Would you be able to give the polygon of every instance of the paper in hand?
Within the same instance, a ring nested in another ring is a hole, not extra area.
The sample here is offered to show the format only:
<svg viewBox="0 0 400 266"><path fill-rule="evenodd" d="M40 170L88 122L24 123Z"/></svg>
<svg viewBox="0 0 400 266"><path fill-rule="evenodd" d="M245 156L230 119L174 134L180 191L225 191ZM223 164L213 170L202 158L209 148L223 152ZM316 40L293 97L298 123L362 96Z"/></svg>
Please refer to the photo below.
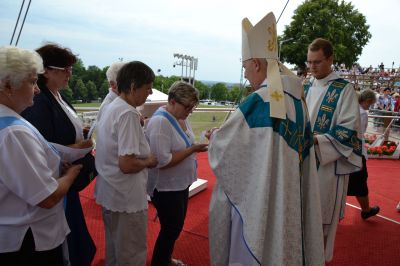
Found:
<svg viewBox="0 0 400 266"><path fill-rule="evenodd" d="M53 147L57 150L62 161L72 162L82 158L94 148L92 147L81 149L73 148L58 144L54 143L51 143Z"/></svg>
<svg viewBox="0 0 400 266"><path fill-rule="evenodd" d="M204 144L206 139L205 134L206 136L206 132L207 131L203 130L200 135L199 139L199 143L202 144Z"/></svg>
<svg viewBox="0 0 400 266"><path fill-rule="evenodd" d="M96 127L97 121L96 121L94 122L93 122L92 126L91 126L89 131L87 135L87 139L90 139L92 136Z"/></svg>

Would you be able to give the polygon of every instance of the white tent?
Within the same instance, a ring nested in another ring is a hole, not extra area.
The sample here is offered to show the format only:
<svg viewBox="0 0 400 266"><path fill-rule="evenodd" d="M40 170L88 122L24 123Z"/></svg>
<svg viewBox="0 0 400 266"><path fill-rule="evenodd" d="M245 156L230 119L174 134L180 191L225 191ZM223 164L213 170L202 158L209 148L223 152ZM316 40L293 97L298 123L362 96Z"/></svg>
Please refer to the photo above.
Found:
<svg viewBox="0 0 400 266"><path fill-rule="evenodd" d="M161 106L167 104L168 99L168 95L158 90L153 88L152 90L152 94L148 96L148 97L144 105L138 107L138 109L141 113L142 115L145 119L150 118L155 111Z"/></svg>
<svg viewBox="0 0 400 266"><path fill-rule="evenodd" d="M153 88L152 90L152 94L148 96L146 102L153 101L167 101L168 99L168 95L158 90Z"/></svg>

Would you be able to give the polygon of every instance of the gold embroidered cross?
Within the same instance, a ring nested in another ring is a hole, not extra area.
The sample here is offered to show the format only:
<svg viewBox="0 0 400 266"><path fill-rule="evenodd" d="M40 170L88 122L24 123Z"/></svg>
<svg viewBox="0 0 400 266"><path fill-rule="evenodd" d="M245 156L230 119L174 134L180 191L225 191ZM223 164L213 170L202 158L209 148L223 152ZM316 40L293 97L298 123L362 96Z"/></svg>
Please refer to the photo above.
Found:
<svg viewBox="0 0 400 266"><path fill-rule="evenodd" d="M289 136L293 135L292 134L292 133L289 129L289 125L288 121L284 122L283 124L285 131L284 135L286 136L288 132Z"/></svg>
<svg viewBox="0 0 400 266"><path fill-rule="evenodd" d="M275 101L280 101L281 98L283 98L283 95L277 91L274 91L271 95L271 97L275 99Z"/></svg>

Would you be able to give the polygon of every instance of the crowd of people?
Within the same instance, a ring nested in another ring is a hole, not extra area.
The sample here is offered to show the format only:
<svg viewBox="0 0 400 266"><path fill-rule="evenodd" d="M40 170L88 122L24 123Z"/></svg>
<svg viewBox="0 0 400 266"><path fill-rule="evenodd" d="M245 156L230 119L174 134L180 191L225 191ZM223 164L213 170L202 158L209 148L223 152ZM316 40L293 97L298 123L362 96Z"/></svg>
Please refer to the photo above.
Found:
<svg viewBox="0 0 400 266"><path fill-rule="evenodd" d="M374 109L391 112L395 112L396 113L400 111L400 98L399 96L400 90L399 88L393 89L389 87L381 88L380 87L372 89L374 92L376 96L376 101L374 105L371 107Z"/></svg>
<svg viewBox="0 0 400 266"><path fill-rule="evenodd" d="M382 109L394 104L385 93L378 101L371 90L358 96L352 84L340 77L332 68L334 57L332 44L327 39L317 38L308 46L307 65L312 76L305 84L279 61L275 16L271 12L254 26L246 17L242 22L242 62L246 77L253 91L221 127L209 129L206 134L210 144L196 143L193 131L187 118L199 103L199 93L191 84L179 81L171 86L168 93L168 103L157 110L144 127L143 119L138 109L152 92L155 74L144 62L113 63L107 71L110 91L100 109L95 126L96 134L96 157L89 152L93 143L72 105L58 93L68 84L76 58L70 49L54 44L47 44L33 51L12 47L0 47L0 186L0 260L2 265L90 265L97 249L87 229L78 192L86 187L96 175L95 199L102 209L106 246L105 265L146 265L147 252L148 194L156 209L161 226L151 260L153 266L186 265L181 261L172 257L174 246L182 230L187 212L189 187L197 178L196 153L209 151L209 161L217 180L210 203L209 222L210 261L212 265L323 265L332 259L337 226L344 213L346 195L355 195L362 206L361 218L366 219L379 213L379 206L369 207L366 167L362 136L365 126L364 111L377 101ZM84 151L78 160L67 159L60 150L63 145L66 149Z"/></svg>
<svg viewBox="0 0 400 266"><path fill-rule="evenodd" d="M394 63L393 61L392 68L385 68L383 63L381 62L378 66L374 68L371 64L369 67L362 67L357 63L353 64L353 66L349 68L344 64L340 64L336 63L332 65L332 67L334 71L340 73L338 74L351 75L372 75L382 77L399 77L400 75L400 67L396 69L395 67L394 69Z"/></svg>

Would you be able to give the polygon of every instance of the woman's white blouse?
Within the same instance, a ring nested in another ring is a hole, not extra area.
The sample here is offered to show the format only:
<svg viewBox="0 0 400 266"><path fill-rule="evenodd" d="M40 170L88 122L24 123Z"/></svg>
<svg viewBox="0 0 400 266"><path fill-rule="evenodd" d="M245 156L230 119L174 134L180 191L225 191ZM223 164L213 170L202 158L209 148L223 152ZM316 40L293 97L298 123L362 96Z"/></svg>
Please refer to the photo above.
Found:
<svg viewBox="0 0 400 266"><path fill-rule="evenodd" d="M52 194L57 188L59 183L55 180L59 177L60 157L28 127L21 125L13 125L0 130L0 253L16 251L20 249L23 239L28 229L31 228L35 242L36 250L41 251L53 249L63 243L69 231L63 208L63 202L61 201L51 209L44 209L36 205ZM0 104L0 117L12 116L31 124L6 106Z"/></svg>
<svg viewBox="0 0 400 266"><path fill-rule="evenodd" d="M195 153L186 158L178 164L172 167L165 169L161 169L171 161L173 152L180 151L187 148L185 142L181 136L166 118L162 116L152 116L146 128L146 136L149 141L151 151L158 159L159 163L156 168L149 169L149 177L147 189L148 194L152 196L153 192L156 187L158 191L180 191L185 189L197 180L197 168L196 155ZM185 121L187 129L186 133L191 143L194 143L194 134L189 124ZM177 124L179 122L174 118Z"/></svg>
<svg viewBox="0 0 400 266"><path fill-rule="evenodd" d="M148 157L151 152L140 123L140 113L132 106L119 97L109 104L97 124L96 147L96 156L95 160L98 173L95 190L96 202L108 210L132 213L147 209L147 198L146 189L148 173L146 168L137 173L125 174L120 170L118 162L120 156L133 154L140 158Z"/></svg>
<svg viewBox="0 0 400 266"><path fill-rule="evenodd" d="M84 139L83 132L83 125L81 120L76 113L62 98L59 92L56 92L58 97L54 96L54 94L52 93L54 97L70 120L73 125L75 129L76 135L75 143L77 143L83 140Z"/></svg>

